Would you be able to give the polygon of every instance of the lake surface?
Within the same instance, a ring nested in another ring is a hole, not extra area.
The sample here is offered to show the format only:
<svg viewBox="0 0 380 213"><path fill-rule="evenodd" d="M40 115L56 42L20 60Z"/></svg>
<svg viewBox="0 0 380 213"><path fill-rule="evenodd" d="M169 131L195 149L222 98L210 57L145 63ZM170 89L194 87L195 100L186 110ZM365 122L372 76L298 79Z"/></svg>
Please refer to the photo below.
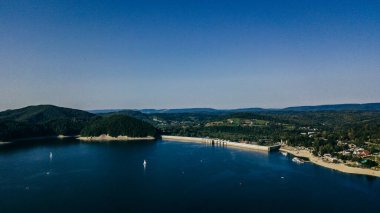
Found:
<svg viewBox="0 0 380 213"><path fill-rule="evenodd" d="M357 212L378 212L380 208L380 178L345 174L307 163L300 165L293 163L290 158L277 153L265 153L194 143L159 141L149 142L81 143L72 139L31 142L21 145L0 146L0 213L17 212L195 212ZM142 165L145 159L147 163L146 168ZM51 151L53 155L52 159L48 158Z"/></svg>

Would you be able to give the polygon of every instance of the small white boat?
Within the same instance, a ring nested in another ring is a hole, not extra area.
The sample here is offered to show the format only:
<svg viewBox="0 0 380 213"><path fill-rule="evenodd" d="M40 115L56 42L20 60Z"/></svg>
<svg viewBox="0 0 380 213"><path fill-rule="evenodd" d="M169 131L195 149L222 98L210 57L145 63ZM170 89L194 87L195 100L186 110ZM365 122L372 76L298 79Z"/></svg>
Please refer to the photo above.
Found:
<svg viewBox="0 0 380 213"><path fill-rule="evenodd" d="M143 164L144 168L145 168L147 164L146 160L144 160Z"/></svg>
<svg viewBox="0 0 380 213"><path fill-rule="evenodd" d="M52 152L51 151L49 156L50 160L52 160L53 156Z"/></svg>
<svg viewBox="0 0 380 213"><path fill-rule="evenodd" d="M294 162L300 164L304 163L305 162L301 159L297 157L295 157L291 160Z"/></svg>
<svg viewBox="0 0 380 213"><path fill-rule="evenodd" d="M289 154L286 152L282 152L280 153L284 156L287 156Z"/></svg>

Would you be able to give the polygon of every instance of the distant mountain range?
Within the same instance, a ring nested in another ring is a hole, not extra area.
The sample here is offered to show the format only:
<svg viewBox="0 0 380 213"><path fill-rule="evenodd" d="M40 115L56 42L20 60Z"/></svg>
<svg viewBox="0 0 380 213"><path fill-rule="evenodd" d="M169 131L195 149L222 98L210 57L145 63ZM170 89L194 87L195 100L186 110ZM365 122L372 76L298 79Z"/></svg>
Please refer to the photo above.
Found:
<svg viewBox="0 0 380 213"><path fill-rule="evenodd" d="M370 111L374 111L380 110L380 103L367 103L365 104L339 104L327 105L305 106L301 106L282 108L277 109L267 108L250 108L228 109L224 109L202 108L190 108L168 109L136 109L133 111L138 111L146 114L167 113L223 113L246 112L279 112L284 111L293 112L298 111L302 112L313 111L366 111L366 110ZM124 109L108 109L104 110L89 110L89 112L97 114L124 111Z"/></svg>
<svg viewBox="0 0 380 213"><path fill-rule="evenodd" d="M329 105L309 106L289 107L282 110L286 111L334 111L353 110L351 111L358 110L380 110L380 103L367 103L365 104L343 104Z"/></svg>

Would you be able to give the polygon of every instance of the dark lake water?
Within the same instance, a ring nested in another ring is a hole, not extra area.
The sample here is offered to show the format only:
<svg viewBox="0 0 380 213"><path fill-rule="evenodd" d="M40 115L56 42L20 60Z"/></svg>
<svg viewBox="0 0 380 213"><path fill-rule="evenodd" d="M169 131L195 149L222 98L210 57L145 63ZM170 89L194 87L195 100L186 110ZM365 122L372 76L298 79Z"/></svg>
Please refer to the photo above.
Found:
<svg viewBox="0 0 380 213"><path fill-rule="evenodd" d="M0 213L35 212L185 212L354 212L380 212L380 178L344 174L307 163L300 165L293 163L290 157L285 157L279 153L270 154L222 147L215 147L204 144L160 141L154 142L81 143L70 139L42 141L20 145L0 146ZM144 170L143 160L148 162ZM51 151L53 155L52 159L48 158Z"/></svg>

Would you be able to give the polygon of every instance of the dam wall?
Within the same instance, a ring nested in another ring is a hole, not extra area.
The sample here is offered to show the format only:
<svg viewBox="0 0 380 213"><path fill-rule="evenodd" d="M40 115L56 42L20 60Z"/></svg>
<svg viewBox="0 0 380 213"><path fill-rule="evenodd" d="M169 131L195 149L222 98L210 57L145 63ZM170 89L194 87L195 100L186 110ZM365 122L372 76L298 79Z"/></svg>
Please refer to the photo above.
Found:
<svg viewBox="0 0 380 213"><path fill-rule="evenodd" d="M228 146L241 148L254 150L267 152L278 151L281 146L279 145L268 146L264 146L252 144L241 143L228 141L226 140L207 138L191 137L175 136L163 135L162 138L164 140L172 141L193 142L206 143L216 145Z"/></svg>

